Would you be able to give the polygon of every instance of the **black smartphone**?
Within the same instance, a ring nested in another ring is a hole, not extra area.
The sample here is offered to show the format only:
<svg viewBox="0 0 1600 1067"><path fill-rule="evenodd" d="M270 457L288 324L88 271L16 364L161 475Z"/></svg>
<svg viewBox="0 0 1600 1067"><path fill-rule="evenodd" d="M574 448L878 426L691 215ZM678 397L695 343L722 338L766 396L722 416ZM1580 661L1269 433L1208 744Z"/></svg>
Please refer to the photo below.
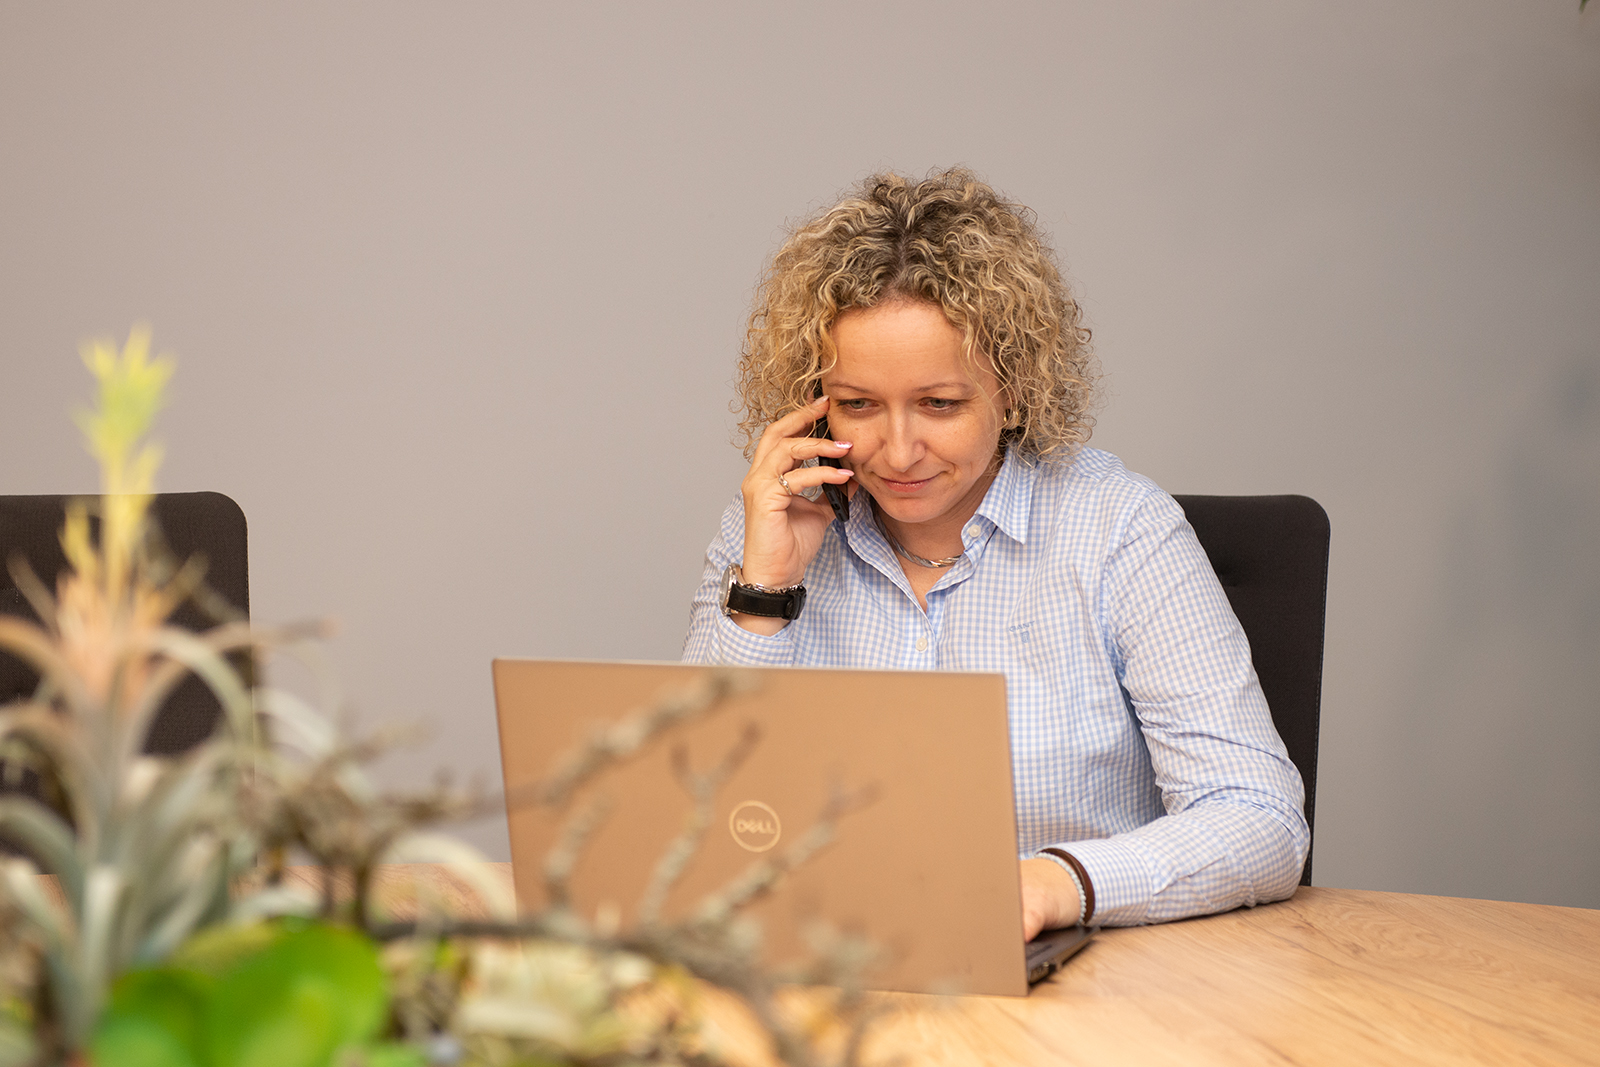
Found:
<svg viewBox="0 0 1600 1067"><path fill-rule="evenodd" d="M848 523L849 515L849 499L844 486L824 482L822 489L837 519L842 523ZM830 438L826 416L815 422L812 433L813 438ZM820 464L836 468L842 467L840 460L832 457L820 456L818 460Z"/></svg>

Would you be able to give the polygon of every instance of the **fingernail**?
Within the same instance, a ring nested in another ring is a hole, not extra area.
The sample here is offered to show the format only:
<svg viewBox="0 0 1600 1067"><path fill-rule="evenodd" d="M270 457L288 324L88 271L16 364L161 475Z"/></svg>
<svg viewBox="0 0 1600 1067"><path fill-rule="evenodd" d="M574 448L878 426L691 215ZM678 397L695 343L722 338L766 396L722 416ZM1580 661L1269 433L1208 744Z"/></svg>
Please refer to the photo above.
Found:
<svg viewBox="0 0 1600 1067"><path fill-rule="evenodd" d="M840 441L835 440L833 443L836 447L848 448L852 447L852 442Z"/></svg>
<svg viewBox="0 0 1600 1067"><path fill-rule="evenodd" d="M829 396L823 395L817 398L814 402L814 404L818 404L826 402L829 400Z"/></svg>

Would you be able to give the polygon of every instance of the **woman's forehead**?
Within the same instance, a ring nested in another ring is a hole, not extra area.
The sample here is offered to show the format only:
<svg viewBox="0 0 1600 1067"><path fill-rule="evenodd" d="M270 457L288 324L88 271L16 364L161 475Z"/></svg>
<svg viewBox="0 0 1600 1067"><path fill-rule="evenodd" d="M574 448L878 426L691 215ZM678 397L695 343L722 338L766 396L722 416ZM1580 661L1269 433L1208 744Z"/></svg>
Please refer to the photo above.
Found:
<svg viewBox="0 0 1600 1067"><path fill-rule="evenodd" d="M937 305L918 302L897 302L870 308L852 309L838 318L833 333L836 361L822 376L829 388L853 388L861 391L967 389L991 384L995 377L987 357L970 358L965 332L951 323Z"/></svg>

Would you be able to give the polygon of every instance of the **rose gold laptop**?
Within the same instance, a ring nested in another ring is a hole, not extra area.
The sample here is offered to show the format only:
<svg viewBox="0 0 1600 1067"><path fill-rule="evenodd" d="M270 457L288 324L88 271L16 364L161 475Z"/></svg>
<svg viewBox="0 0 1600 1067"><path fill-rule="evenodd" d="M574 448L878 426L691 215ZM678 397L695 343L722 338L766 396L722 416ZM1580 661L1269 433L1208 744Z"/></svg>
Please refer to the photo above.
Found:
<svg viewBox="0 0 1600 1067"><path fill-rule="evenodd" d="M782 887L750 912L762 921L767 958L774 963L801 955L803 926L818 917L887 948L891 960L870 978L875 989L1020 995L1083 944L1087 931L1064 932L1024 945L1004 680L999 674L790 669L738 669L753 686L708 715L676 727L578 793L569 811L592 793L605 793L610 813L585 847L571 877L572 900L585 914L609 906L630 922L663 851L685 824L694 804L673 769L673 750L681 747L695 773L710 770L748 733L755 738L744 760L718 791L714 816L694 859L666 900L662 915L673 918L753 865L799 840L839 791L869 791L874 799L841 818L834 841L787 876ZM514 873L524 907L543 903L542 864L560 825L549 809L514 803L596 730L691 684L709 668L685 665L496 659L493 664Z"/></svg>

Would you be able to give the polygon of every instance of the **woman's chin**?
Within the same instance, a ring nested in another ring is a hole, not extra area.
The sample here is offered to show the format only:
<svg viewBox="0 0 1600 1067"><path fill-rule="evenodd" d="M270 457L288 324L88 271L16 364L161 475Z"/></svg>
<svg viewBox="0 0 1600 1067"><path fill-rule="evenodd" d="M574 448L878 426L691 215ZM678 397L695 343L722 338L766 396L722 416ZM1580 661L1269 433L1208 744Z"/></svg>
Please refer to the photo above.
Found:
<svg viewBox="0 0 1600 1067"><path fill-rule="evenodd" d="M872 495L880 514L900 524L911 525L923 523L937 518L948 508L948 501L904 496L880 490Z"/></svg>

